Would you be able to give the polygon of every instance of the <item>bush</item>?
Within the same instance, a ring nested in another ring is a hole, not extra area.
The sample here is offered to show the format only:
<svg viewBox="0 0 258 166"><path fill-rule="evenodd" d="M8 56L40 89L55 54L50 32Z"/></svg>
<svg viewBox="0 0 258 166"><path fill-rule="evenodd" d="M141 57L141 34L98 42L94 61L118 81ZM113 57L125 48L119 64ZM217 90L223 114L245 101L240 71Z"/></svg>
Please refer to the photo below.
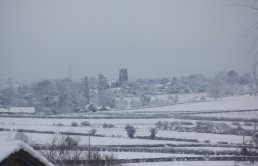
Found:
<svg viewBox="0 0 258 166"><path fill-rule="evenodd" d="M87 161L90 163L84 163L86 164L84 165L99 166L120 166L124 164L118 163L117 164L117 159L114 155L110 154L101 154L97 151L92 151L84 153L80 150L79 145L79 141L75 138L69 137L71 136L62 135L62 139L58 139L58 137L55 137L44 146L48 146L52 147L48 150L42 150L41 153L50 161L54 163L58 163L58 165L68 165L70 166L75 165L79 165L80 161ZM72 161L70 162L67 161Z"/></svg>
<svg viewBox="0 0 258 166"><path fill-rule="evenodd" d="M78 125L78 123L76 122L72 122L71 125L73 127L77 127Z"/></svg>
<svg viewBox="0 0 258 166"><path fill-rule="evenodd" d="M97 131L96 129L91 129L90 132L91 135L95 135Z"/></svg>
<svg viewBox="0 0 258 166"><path fill-rule="evenodd" d="M104 128L109 128L109 124L104 123L102 126Z"/></svg>
<svg viewBox="0 0 258 166"><path fill-rule="evenodd" d="M181 128L181 123L179 122L170 122L169 127L169 129L173 130L177 130Z"/></svg>
<svg viewBox="0 0 258 166"><path fill-rule="evenodd" d="M236 126L240 126L240 123L238 122L232 122L232 125Z"/></svg>
<svg viewBox="0 0 258 166"><path fill-rule="evenodd" d="M170 125L168 121L164 121L163 125L163 129L166 130L168 130L170 127Z"/></svg>
<svg viewBox="0 0 258 166"><path fill-rule="evenodd" d="M15 135L15 139L18 140L22 141L26 143L27 143L31 142L29 141L29 137L23 132L17 132Z"/></svg>
<svg viewBox="0 0 258 166"><path fill-rule="evenodd" d="M136 131L135 127L131 125L127 124L125 128L126 131L129 138L134 138Z"/></svg>
<svg viewBox="0 0 258 166"><path fill-rule="evenodd" d="M254 125L250 122L244 122L244 124L242 125L246 126L250 126Z"/></svg>
<svg viewBox="0 0 258 166"><path fill-rule="evenodd" d="M64 145L67 147L74 147L78 145L78 140L75 139L69 136L67 136L64 141Z"/></svg>
<svg viewBox="0 0 258 166"><path fill-rule="evenodd" d="M193 123L192 122L182 121L179 123L182 125L193 125Z"/></svg>
<svg viewBox="0 0 258 166"><path fill-rule="evenodd" d="M82 123L81 121L81 126L90 126L90 123L87 121L83 121Z"/></svg>
<svg viewBox="0 0 258 166"><path fill-rule="evenodd" d="M159 122L155 123L156 128L161 129L163 129L163 122L161 121L157 121Z"/></svg>
<svg viewBox="0 0 258 166"><path fill-rule="evenodd" d="M61 123L57 123L56 126L65 126Z"/></svg>
<svg viewBox="0 0 258 166"><path fill-rule="evenodd" d="M116 127L112 124L107 124L105 123L101 126L104 128L113 128Z"/></svg>
<svg viewBox="0 0 258 166"><path fill-rule="evenodd" d="M217 142L217 144L228 144L228 142Z"/></svg>
<svg viewBox="0 0 258 166"><path fill-rule="evenodd" d="M150 131L150 136L153 140L155 138L158 130L156 129L158 128L152 128L148 131Z"/></svg>
<svg viewBox="0 0 258 166"><path fill-rule="evenodd" d="M89 165L94 166L122 166L123 164L117 162L117 157L112 154L103 154L103 155L98 152L94 151L96 152L91 152L90 157ZM89 156L87 153L85 160L89 160L88 157Z"/></svg>
<svg viewBox="0 0 258 166"><path fill-rule="evenodd" d="M207 98L205 96L201 96L200 99L200 101L207 101Z"/></svg>
<svg viewBox="0 0 258 166"><path fill-rule="evenodd" d="M258 132L257 132L252 136L252 140L255 145L258 146Z"/></svg>
<svg viewBox="0 0 258 166"><path fill-rule="evenodd" d="M204 143L211 143L211 141L209 140L205 140Z"/></svg>
<svg viewBox="0 0 258 166"><path fill-rule="evenodd" d="M10 129L4 128L0 128L0 131L10 131ZM14 128L13 131L15 131Z"/></svg>

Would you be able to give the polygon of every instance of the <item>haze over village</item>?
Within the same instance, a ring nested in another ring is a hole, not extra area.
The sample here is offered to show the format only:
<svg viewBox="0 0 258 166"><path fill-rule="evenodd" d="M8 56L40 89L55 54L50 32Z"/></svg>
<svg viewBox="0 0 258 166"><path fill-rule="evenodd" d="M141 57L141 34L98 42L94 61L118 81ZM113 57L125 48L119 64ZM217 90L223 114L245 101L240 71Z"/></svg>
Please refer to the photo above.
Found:
<svg viewBox="0 0 258 166"><path fill-rule="evenodd" d="M258 3L254 0L247 1L239 0L159 0L132 0L128 1L108 0L87 1L81 0L71 1L67 0L43 1L21 0L0 0L0 166L29 166L33 165L46 166L204 166L258 166L258 62L257 55Z"/></svg>

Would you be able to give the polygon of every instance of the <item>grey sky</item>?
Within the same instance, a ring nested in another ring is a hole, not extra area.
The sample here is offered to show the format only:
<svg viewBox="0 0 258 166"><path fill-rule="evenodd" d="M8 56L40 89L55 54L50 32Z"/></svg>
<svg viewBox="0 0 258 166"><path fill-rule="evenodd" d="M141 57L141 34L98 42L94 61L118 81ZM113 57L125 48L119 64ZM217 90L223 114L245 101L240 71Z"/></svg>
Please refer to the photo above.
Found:
<svg viewBox="0 0 258 166"><path fill-rule="evenodd" d="M230 1L226 0L94 0L90 1L84 0L21 0L0 0L0 79L11 77L17 80L29 80L49 78L60 78L67 77L69 64L71 64L74 78L79 78L85 75L92 76L102 73L109 77L116 77L120 67L128 67L130 76L137 77L153 77L179 75L195 73L213 74L218 71L234 69L240 72L246 72L250 70L251 58L245 55L249 40L240 40L239 36L254 22L257 15L245 9L234 8L229 6Z"/></svg>

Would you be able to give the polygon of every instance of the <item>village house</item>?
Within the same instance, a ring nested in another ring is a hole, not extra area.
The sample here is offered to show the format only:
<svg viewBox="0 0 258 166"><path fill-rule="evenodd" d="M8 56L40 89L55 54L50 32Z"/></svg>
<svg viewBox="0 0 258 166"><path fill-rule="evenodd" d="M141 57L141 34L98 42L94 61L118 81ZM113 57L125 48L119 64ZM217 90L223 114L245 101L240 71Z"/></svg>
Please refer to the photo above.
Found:
<svg viewBox="0 0 258 166"><path fill-rule="evenodd" d="M0 142L0 165L3 166L55 166L51 163L41 154L33 149L33 148L21 141L2 141L4 142Z"/></svg>

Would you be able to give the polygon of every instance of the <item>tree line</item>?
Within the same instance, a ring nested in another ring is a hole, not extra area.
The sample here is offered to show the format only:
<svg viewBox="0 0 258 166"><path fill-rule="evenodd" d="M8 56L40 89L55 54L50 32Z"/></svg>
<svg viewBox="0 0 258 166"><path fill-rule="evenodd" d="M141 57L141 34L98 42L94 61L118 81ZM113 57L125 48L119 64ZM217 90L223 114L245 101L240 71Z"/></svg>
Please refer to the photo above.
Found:
<svg viewBox="0 0 258 166"><path fill-rule="evenodd" d="M7 87L0 89L0 106L3 107L18 106L35 107L37 112L41 112L47 114L56 114L68 112L76 112L87 109L93 111L99 106L112 108L124 109L128 104L130 108L138 108L152 106L160 106L168 104L176 104L179 100L177 94L192 93L206 93L208 97L214 98L216 100L224 96L249 93L249 94L257 95L256 89L257 89L256 85L251 73L239 74L233 70L228 72L221 72L212 77L206 77L200 74L195 74L186 76L167 78L145 79L139 79L128 82L126 86L120 87L117 81L109 83L107 79L103 74L99 74L98 78L92 78L84 77L81 81L77 81L66 79L44 80L23 85L14 86L10 80ZM158 98L154 100L150 97L161 94L166 94L169 96L164 101ZM205 97L201 95L200 100L204 101ZM126 100L126 98L130 98L130 100Z"/></svg>

